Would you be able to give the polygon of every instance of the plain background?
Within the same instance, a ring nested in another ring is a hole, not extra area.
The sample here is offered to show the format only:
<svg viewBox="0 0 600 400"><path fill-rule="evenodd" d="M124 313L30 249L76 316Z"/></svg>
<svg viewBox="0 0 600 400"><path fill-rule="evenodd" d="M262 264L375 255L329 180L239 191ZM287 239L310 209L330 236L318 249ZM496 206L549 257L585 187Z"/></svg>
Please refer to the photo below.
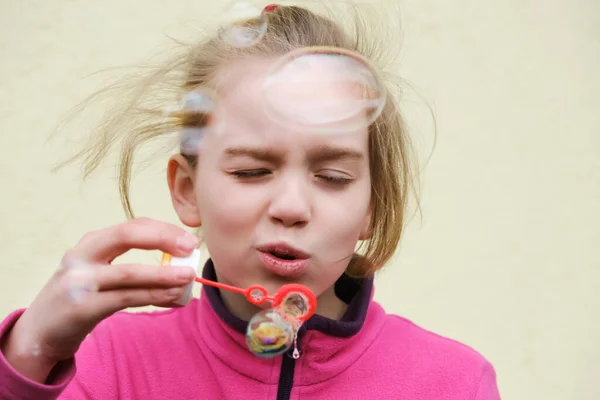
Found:
<svg viewBox="0 0 600 400"><path fill-rule="evenodd" d="M400 4L402 21L397 44L403 47L397 72L418 90L408 91L403 101L414 139L425 157L431 149L433 125L416 93L424 95L437 113L438 144L422 176L423 216L412 219L396 258L378 277L376 297L390 312L400 314L430 330L475 347L495 365L503 399L585 400L600 399L600 291L600 111L600 2L593 0L564 1L552 0L436 0L403 0ZM3 263L0 269L0 315L28 305L52 273L64 251L88 231L121 222L124 218L118 199L113 159L83 185L77 165L53 175L49 169L74 151L77 135L86 132L86 119L75 132L47 142L50 133L73 106L103 84L104 76L89 75L108 67L134 65L166 47L168 34L177 38L196 36L200 21L213 20L227 3L217 1L117 0L0 0L0 157L2 197L0 232ZM134 177L133 203L137 214L176 222L164 179L165 153Z"/></svg>

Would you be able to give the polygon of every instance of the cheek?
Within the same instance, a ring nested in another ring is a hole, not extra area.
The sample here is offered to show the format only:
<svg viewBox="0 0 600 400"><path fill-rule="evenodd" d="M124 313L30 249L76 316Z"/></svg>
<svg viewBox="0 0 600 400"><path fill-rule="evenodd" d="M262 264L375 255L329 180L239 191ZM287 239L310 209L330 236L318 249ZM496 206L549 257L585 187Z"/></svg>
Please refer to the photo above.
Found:
<svg viewBox="0 0 600 400"><path fill-rule="evenodd" d="M232 238L240 236L248 236L260 216L260 206L261 202L260 193L244 190L230 181L229 177L218 171L214 171L211 175L204 177L200 175L196 192L198 201L198 205L203 227L206 235Z"/></svg>
<svg viewBox="0 0 600 400"><path fill-rule="evenodd" d="M357 185L348 192L344 194L343 198L333 199L327 202L322 202L320 207L319 214L323 217L321 227L323 233L321 236L325 245L331 249L335 248L347 253L352 252L364 227L364 224L369 212L370 196L370 184L368 180Z"/></svg>

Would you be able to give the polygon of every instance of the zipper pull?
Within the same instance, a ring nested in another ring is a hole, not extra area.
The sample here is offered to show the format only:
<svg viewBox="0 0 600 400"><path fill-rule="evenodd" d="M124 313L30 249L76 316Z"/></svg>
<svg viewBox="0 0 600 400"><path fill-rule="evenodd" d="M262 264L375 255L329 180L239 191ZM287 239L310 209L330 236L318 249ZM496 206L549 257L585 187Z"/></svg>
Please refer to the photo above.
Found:
<svg viewBox="0 0 600 400"><path fill-rule="evenodd" d="M296 359L300 358L300 353L297 346L297 332L294 337L294 349L292 355L293 359L298 360Z"/></svg>

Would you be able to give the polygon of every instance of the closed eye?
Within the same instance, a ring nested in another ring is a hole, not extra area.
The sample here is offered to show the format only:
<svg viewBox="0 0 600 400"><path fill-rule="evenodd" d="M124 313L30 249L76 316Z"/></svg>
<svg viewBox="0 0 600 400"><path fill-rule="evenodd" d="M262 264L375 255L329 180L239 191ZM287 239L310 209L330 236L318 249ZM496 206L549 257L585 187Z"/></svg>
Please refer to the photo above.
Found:
<svg viewBox="0 0 600 400"><path fill-rule="evenodd" d="M266 169L252 169L250 170L239 170L230 172L230 174L240 179L246 179L257 178L265 176L271 173L272 172Z"/></svg>
<svg viewBox="0 0 600 400"><path fill-rule="evenodd" d="M317 176L317 177L327 183L334 185L338 185L340 186L349 184L352 180L352 179L346 177L340 176L318 175Z"/></svg>
<svg viewBox="0 0 600 400"><path fill-rule="evenodd" d="M264 177L273 173L267 169L250 169L248 170L237 170L229 172L230 175L232 175L241 180L249 180ZM344 176L334 175L329 175L319 174L315 176L325 183L337 186L341 186L349 184L353 179Z"/></svg>

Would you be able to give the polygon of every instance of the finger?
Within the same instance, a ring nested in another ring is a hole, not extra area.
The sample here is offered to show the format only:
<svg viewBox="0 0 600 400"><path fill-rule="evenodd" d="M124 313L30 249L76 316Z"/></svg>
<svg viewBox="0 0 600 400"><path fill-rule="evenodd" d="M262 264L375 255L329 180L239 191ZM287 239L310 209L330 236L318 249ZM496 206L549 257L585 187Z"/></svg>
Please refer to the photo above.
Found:
<svg viewBox="0 0 600 400"><path fill-rule="evenodd" d="M193 281L196 275L195 271L190 265L190 268L180 267L159 266L136 264L118 264L120 265L103 266L95 268L97 286L99 291L103 291L126 288L165 288L181 286L185 285Z"/></svg>
<svg viewBox="0 0 600 400"><path fill-rule="evenodd" d="M182 257L190 254L193 249L199 247L201 241L196 236L175 225L156 220L141 218L86 234L77 245L65 257L73 259L82 259L99 262L110 262L130 249L158 250Z"/></svg>
<svg viewBox="0 0 600 400"><path fill-rule="evenodd" d="M101 320L117 312L128 308L150 306L166 307L180 297L183 293L184 289L180 287L176 288L162 289L145 289L139 288L106 291L98 293L90 307L94 307L87 315L95 320Z"/></svg>

